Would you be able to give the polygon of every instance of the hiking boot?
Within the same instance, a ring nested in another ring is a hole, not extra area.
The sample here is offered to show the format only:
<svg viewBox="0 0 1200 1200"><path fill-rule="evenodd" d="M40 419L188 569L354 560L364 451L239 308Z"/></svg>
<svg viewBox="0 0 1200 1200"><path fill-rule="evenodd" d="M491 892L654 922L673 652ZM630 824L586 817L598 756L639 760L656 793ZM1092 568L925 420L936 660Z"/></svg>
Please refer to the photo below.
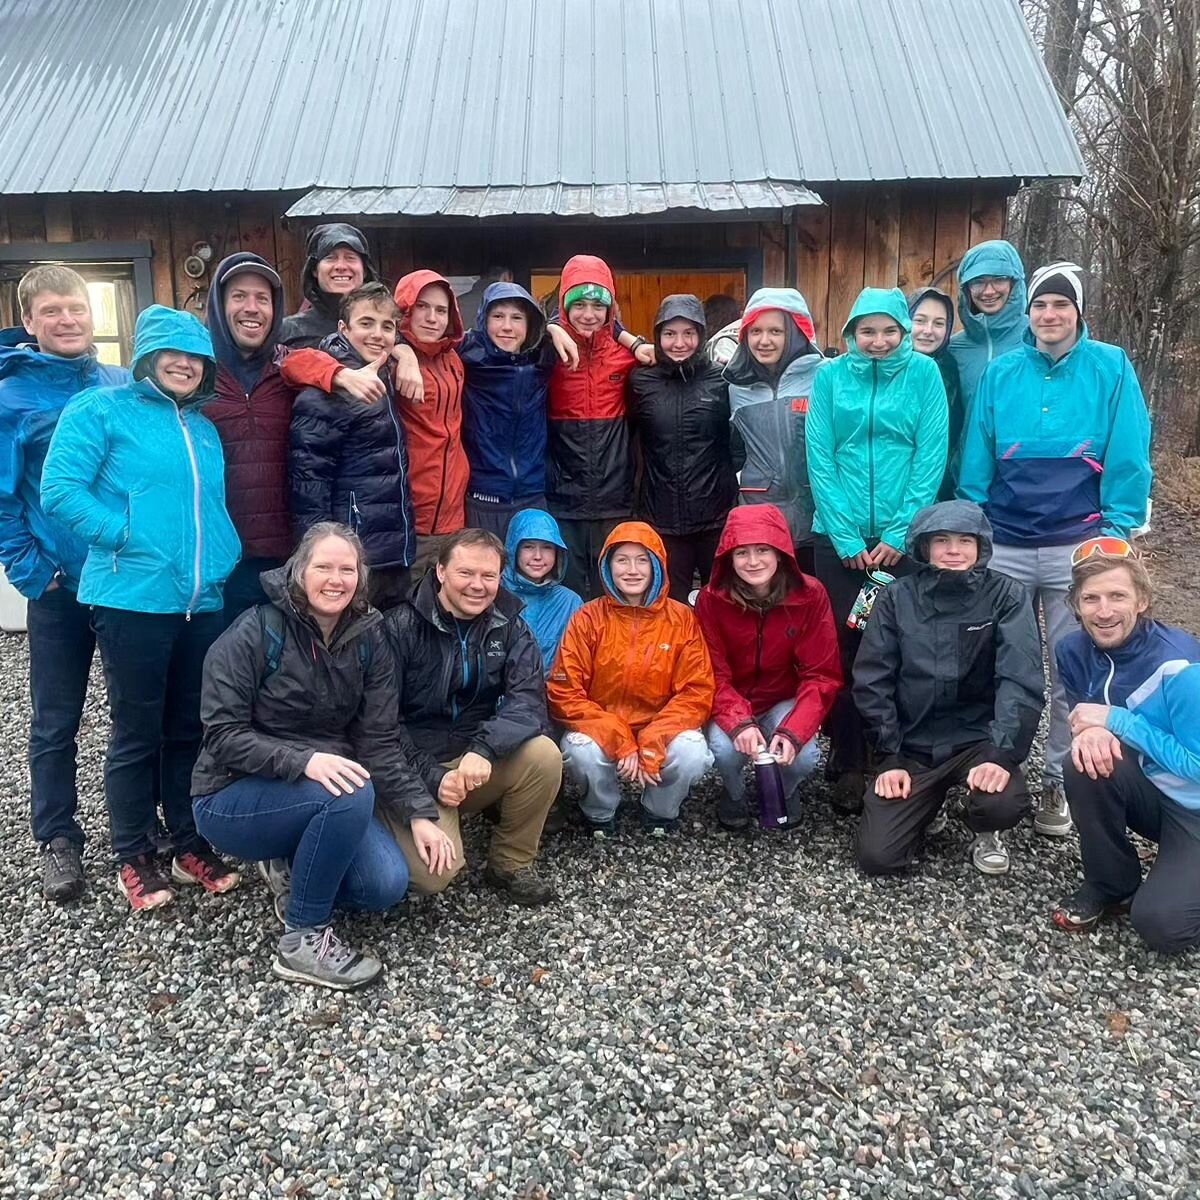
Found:
<svg viewBox="0 0 1200 1200"><path fill-rule="evenodd" d="M68 838L56 837L43 847L43 893L46 898L62 904L79 898L84 891L85 883L80 848Z"/></svg>
<svg viewBox="0 0 1200 1200"><path fill-rule="evenodd" d="M616 838L618 831L618 821L616 815L606 820L601 821L585 818L585 824L594 841L600 842Z"/></svg>
<svg viewBox="0 0 1200 1200"><path fill-rule="evenodd" d="M1052 915L1053 922L1061 929L1068 932L1085 932L1093 928L1103 916L1125 913L1129 910L1133 897L1115 901L1104 900L1092 885L1085 883L1056 907Z"/></svg>
<svg viewBox="0 0 1200 1200"><path fill-rule="evenodd" d="M723 790L718 800L717 811L717 820L720 827L729 832L741 832L746 830L750 823L750 817L748 809L744 800L740 803L736 802Z"/></svg>
<svg viewBox="0 0 1200 1200"><path fill-rule="evenodd" d="M257 861L256 866L259 874L271 892L274 912L280 923L286 926L286 910L290 897L291 866L288 860L284 858Z"/></svg>
<svg viewBox="0 0 1200 1200"><path fill-rule="evenodd" d="M845 771L839 775L830 792L830 802L835 811L844 816L851 816L861 813L866 782L865 774L861 771Z"/></svg>
<svg viewBox="0 0 1200 1200"><path fill-rule="evenodd" d="M973 864L978 871L987 875L1002 875L1010 870L1010 857L998 831L977 834L972 844L971 855Z"/></svg>
<svg viewBox="0 0 1200 1200"><path fill-rule="evenodd" d="M655 816L643 809L640 815L641 824L644 831L651 837L658 839L666 838L678 828L678 819L664 818Z"/></svg>
<svg viewBox="0 0 1200 1200"><path fill-rule="evenodd" d="M558 899L552 888L538 877L533 867L525 867L512 872L489 863L485 868L483 874L484 881L495 890L502 893L509 901L524 906L539 906Z"/></svg>
<svg viewBox="0 0 1200 1200"><path fill-rule="evenodd" d="M222 894L231 890L239 884L241 875L229 867L211 848L203 847L175 856L172 861L171 877L174 882L186 885L199 885L209 893Z"/></svg>
<svg viewBox="0 0 1200 1200"><path fill-rule="evenodd" d="M566 826L567 820L565 805L559 798L548 811L543 825L542 836L554 836L562 832Z"/></svg>
<svg viewBox="0 0 1200 1200"><path fill-rule="evenodd" d="M368 986L382 973L383 965L379 960L366 956L340 940L334 933L330 925L285 932L280 939L272 970L275 975L285 980L319 986L338 991L349 991Z"/></svg>
<svg viewBox="0 0 1200 1200"><path fill-rule="evenodd" d="M147 853L128 859L120 864L118 875L118 888L128 900L132 909L138 911L158 908L170 903L176 896L168 880L161 871L153 853Z"/></svg>
<svg viewBox="0 0 1200 1200"><path fill-rule="evenodd" d="M1060 780L1044 784L1033 822L1035 831L1043 836L1056 837L1066 837L1072 830L1073 824L1063 786Z"/></svg>

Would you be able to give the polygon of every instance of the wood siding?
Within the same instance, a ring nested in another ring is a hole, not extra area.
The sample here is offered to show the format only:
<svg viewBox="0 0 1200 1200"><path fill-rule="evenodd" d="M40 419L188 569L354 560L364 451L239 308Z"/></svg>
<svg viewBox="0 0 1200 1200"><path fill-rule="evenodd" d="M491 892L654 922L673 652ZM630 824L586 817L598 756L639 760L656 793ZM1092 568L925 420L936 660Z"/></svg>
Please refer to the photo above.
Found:
<svg viewBox="0 0 1200 1200"><path fill-rule="evenodd" d="M640 224L559 221L439 226L371 227L367 232L384 275L390 281L417 266L432 266L448 274L474 274L493 263L512 265L520 278L555 270L574 252L603 255L617 272L737 269L745 261L750 284L798 286L809 301L822 345L836 343L850 307L862 286L899 286L906 291L933 282L952 292L953 267L971 243L1003 235L1007 197L1016 189L1011 181L985 181L974 184L813 185L827 204L796 210L790 227L783 222L664 221ZM285 282L289 312L298 307L305 229L280 218L295 195L182 193L168 196L139 195L0 197L0 242L150 241L155 300L200 313L207 281L192 281L181 266L195 242L209 242L217 259L239 250L253 251L274 262Z"/></svg>

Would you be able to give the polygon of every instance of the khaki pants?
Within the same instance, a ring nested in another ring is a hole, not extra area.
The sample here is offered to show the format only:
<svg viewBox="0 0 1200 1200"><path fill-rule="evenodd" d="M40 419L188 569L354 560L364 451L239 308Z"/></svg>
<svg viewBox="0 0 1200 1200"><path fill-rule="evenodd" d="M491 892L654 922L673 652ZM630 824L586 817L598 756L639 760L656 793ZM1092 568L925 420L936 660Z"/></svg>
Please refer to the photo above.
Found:
<svg viewBox="0 0 1200 1200"><path fill-rule="evenodd" d="M378 812L407 859L410 875L410 890L427 895L442 891L465 865L460 825L460 812L479 812L503 800L500 820L492 835L489 863L510 872L530 865L536 856L545 818L560 788L563 761L556 745L548 737L538 736L524 743L514 754L493 763L491 776L485 784L469 793L459 809L438 804L440 827L453 841L457 859L449 871L439 876L431 875L418 854L408 824ZM442 765L452 768L457 765L457 759Z"/></svg>

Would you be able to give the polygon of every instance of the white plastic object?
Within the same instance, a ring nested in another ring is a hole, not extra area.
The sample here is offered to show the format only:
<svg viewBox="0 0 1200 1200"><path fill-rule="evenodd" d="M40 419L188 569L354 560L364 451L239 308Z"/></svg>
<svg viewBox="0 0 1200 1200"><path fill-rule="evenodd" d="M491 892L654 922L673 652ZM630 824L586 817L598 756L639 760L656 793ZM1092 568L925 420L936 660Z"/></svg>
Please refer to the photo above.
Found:
<svg viewBox="0 0 1200 1200"><path fill-rule="evenodd" d="M8 581L2 566L0 568L0 629L6 632L25 632L27 628L27 601Z"/></svg>

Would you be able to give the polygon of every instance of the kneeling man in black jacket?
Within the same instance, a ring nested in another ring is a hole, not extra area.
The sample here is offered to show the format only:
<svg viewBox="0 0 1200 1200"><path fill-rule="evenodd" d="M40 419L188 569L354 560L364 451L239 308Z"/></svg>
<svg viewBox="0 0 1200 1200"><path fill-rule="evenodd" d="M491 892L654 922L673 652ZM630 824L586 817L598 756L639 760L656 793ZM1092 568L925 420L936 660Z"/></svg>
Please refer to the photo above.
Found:
<svg viewBox="0 0 1200 1200"><path fill-rule="evenodd" d="M402 735L409 758L438 802L440 828L453 839L457 855L450 871L436 876L425 868L406 825L399 823L392 830L409 863L411 889L425 893L442 891L464 863L458 813L478 811L502 802L483 879L516 903L535 906L555 898L551 889L537 877L533 867L545 818L559 790L562 771L561 751L545 733L548 724L542 659L535 638L521 616L522 602L499 585L506 552L498 537L481 529L465 529L451 536L443 546L435 570L428 572L407 600L387 614L385 626L394 656Z"/></svg>
<svg viewBox="0 0 1200 1200"><path fill-rule="evenodd" d="M980 507L967 501L950 501L923 508L913 519L907 539L908 553L919 566L914 574L889 584L876 599L854 666L853 697L881 760L879 775L867 788L858 838L858 863L867 874L895 874L911 865L926 830L939 815L949 786L966 784L965 822L974 833L971 861L984 874L1006 874L1010 859L999 833L1018 824L1031 808L1020 765L1028 754L1044 702L1039 630L1024 585L986 567L992 555L992 530Z"/></svg>

